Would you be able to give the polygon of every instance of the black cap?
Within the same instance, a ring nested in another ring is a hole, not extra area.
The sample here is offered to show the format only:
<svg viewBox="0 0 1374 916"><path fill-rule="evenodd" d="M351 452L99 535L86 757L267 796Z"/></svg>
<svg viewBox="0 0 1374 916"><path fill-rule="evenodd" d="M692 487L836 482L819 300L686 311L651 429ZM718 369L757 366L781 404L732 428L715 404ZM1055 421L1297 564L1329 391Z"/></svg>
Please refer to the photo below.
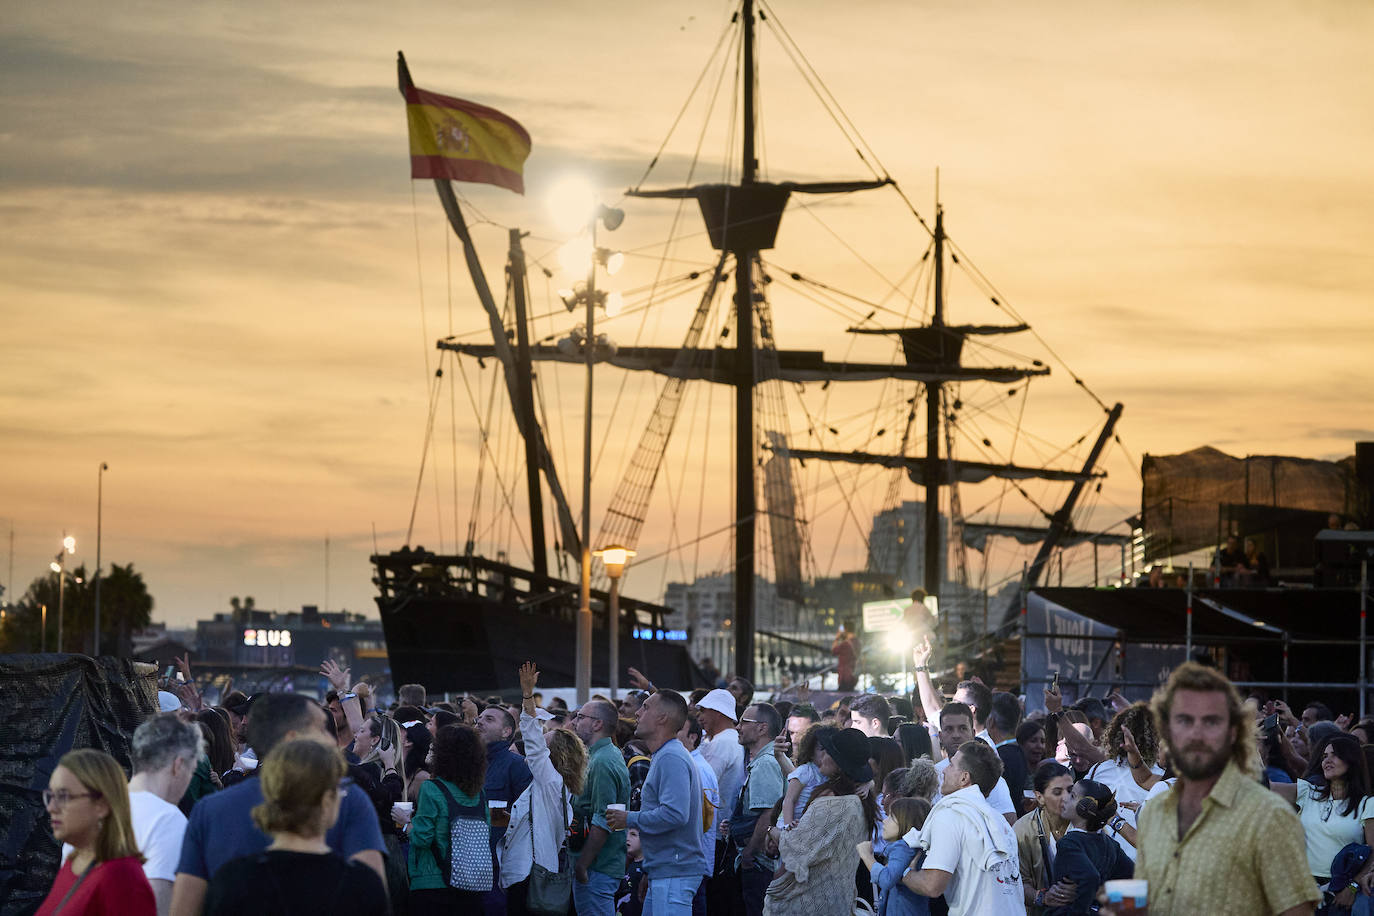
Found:
<svg viewBox="0 0 1374 916"><path fill-rule="evenodd" d="M872 770L868 763L869 757L868 737L856 728L846 728L838 731L823 731L819 736L819 742L824 749L834 760L842 772L856 784L867 783L874 778Z"/></svg>

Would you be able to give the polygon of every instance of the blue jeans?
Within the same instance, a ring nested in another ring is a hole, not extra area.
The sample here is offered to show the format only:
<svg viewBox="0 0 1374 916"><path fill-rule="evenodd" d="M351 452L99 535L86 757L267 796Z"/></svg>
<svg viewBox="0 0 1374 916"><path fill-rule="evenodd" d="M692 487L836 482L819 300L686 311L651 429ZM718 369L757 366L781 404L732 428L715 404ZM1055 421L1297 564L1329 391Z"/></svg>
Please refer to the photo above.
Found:
<svg viewBox="0 0 1374 916"><path fill-rule="evenodd" d="M614 897L620 883L618 879L596 871L588 870L588 883L584 884L574 880L573 885L573 900L578 916L614 916L615 907Z"/></svg>
<svg viewBox="0 0 1374 916"><path fill-rule="evenodd" d="M694 896L702 881L701 875L694 876L647 878L650 882L643 909L643 916L691 916Z"/></svg>

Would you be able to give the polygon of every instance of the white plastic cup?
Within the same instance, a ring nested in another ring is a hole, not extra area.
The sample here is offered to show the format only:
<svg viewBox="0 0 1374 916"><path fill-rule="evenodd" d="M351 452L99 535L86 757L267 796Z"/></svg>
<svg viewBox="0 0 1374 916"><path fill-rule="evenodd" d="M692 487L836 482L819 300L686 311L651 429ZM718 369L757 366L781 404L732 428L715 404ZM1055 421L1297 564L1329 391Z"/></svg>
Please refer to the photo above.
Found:
<svg viewBox="0 0 1374 916"><path fill-rule="evenodd" d="M414 802L398 802L393 804L392 808L393 812L398 810L408 814L413 813L414 807Z"/></svg>
<svg viewBox="0 0 1374 916"><path fill-rule="evenodd" d="M1105 882L1105 891L1109 902L1118 914L1147 914L1148 881L1143 879L1116 879Z"/></svg>
<svg viewBox="0 0 1374 916"><path fill-rule="evenodd" d="M507 806L507 802L498 800L489 800L489 809L505 809Z"/></svg>
<svg viewBox="0 0 1374 916"><path fill-rule="evenodd" d="M613 803L607 805L607 811L619 811L623 812L627 811L627 804Z"/></svg>

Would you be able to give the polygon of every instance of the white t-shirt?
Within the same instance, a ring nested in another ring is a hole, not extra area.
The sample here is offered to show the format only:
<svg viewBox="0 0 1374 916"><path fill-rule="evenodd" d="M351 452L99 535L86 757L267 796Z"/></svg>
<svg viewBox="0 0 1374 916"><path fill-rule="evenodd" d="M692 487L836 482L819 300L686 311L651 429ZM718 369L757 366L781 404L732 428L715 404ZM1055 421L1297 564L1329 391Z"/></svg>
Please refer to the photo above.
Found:
<svg viewBox="0 0 1374 916"><path fill-rule="evenodd" d="M921 832L922 839L929 838L930 847L920 868L950 872L951 877L944 896L948 903L950 916L1025 916L1026 911L1020 875L1016 840L1011 827L1003 818L995 815L987 819L992 829L998 832L999 847L1011 849L1012 854L989 870L982 869L983 838L974 832L981 829L964 815L938 804L932 810ZM975 786L960 791L982 794Z"/></svg>
<svg viewBox="0 0 1374 916"><path fill-rule="evenodd" d="M983 800L998 815L1010 815L1015 816L1015 809L1005 779L999 778L991 794ZM944 771L949 767L952 758L947 758L935 764L937 775L943 776Z"/></svg>
<svg viewBox="0 0 1374 916"><path fill-rule="evenodd" d="M136 842L145 859L143 870L147 878L174 881L187 821L186 816L174 805L147 791L134 791L129 794L132 826ZM61 852L64 860L75 850L65 843Z"/></svg>
<svg viewBox="0 0 1374 916"><path fill-rule="evenodd" d="M1108 760L1097 764L1089 770L1087 777L1104 785L1111 789L1119 805L1123 802L1144 802L1151 797L1151 791L1140 787L1136 781L1128 764L1118 760ZM1102 831L1114 839L1125 854L1134 862L1137 854L1135 847L1108 825ZM1123 807L1117 813L1134 827L1137 823L1137 813ZM1165 771L1157 765L1150 767L1150 772L1162 777Z"/></svg>
<svg viewBox="0 0 1374 916"><path fill-rule="evenodd" d="M716 820L717 828L721 827L733 813L735 804L744 780L745 754L744 749L739 743L737 731L733 728L727 728L716 735L708 738L700 746L700 751L717 776L721 804L720 813Z"/></svg>
<svg viewBox="0 0 1374 916"><path fill-rule="evenodd" d="M1307 854L1311 875L1329 878L1333 859L1347 844L1364 842L1363 826L1367 819L1374 817L1374 796L1365 796L1350 814L1343 814L1347 804L1347 799L1333 800L1329 798L1322 800L1315 797L1316 787L1306 780L1298 779L1296 786L1296 799L1301 821L1305 833Z"/></svg>

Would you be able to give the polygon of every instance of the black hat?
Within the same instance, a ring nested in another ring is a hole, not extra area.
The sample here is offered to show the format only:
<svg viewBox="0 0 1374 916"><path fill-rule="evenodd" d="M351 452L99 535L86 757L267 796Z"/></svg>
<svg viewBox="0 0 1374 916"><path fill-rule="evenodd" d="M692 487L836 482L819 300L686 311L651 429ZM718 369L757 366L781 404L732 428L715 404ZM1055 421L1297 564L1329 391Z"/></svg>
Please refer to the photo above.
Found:
<svg viewBox="0 0 1374 916"><path fill-rule="evenodd" d="M246 716L256 695L249 697L238 691L232 691L221 699L221 707L239 716Z"/></svg>
<svg viewBox="0 0 1374 916"><path fill-rule="evenodd" d="M874 777L868 762L869 758L868 737L856 728L846 728L841 730L824 730L819 736L819 743L835 762L841 771L856 784L860 785L871 781Z"/></svg>

